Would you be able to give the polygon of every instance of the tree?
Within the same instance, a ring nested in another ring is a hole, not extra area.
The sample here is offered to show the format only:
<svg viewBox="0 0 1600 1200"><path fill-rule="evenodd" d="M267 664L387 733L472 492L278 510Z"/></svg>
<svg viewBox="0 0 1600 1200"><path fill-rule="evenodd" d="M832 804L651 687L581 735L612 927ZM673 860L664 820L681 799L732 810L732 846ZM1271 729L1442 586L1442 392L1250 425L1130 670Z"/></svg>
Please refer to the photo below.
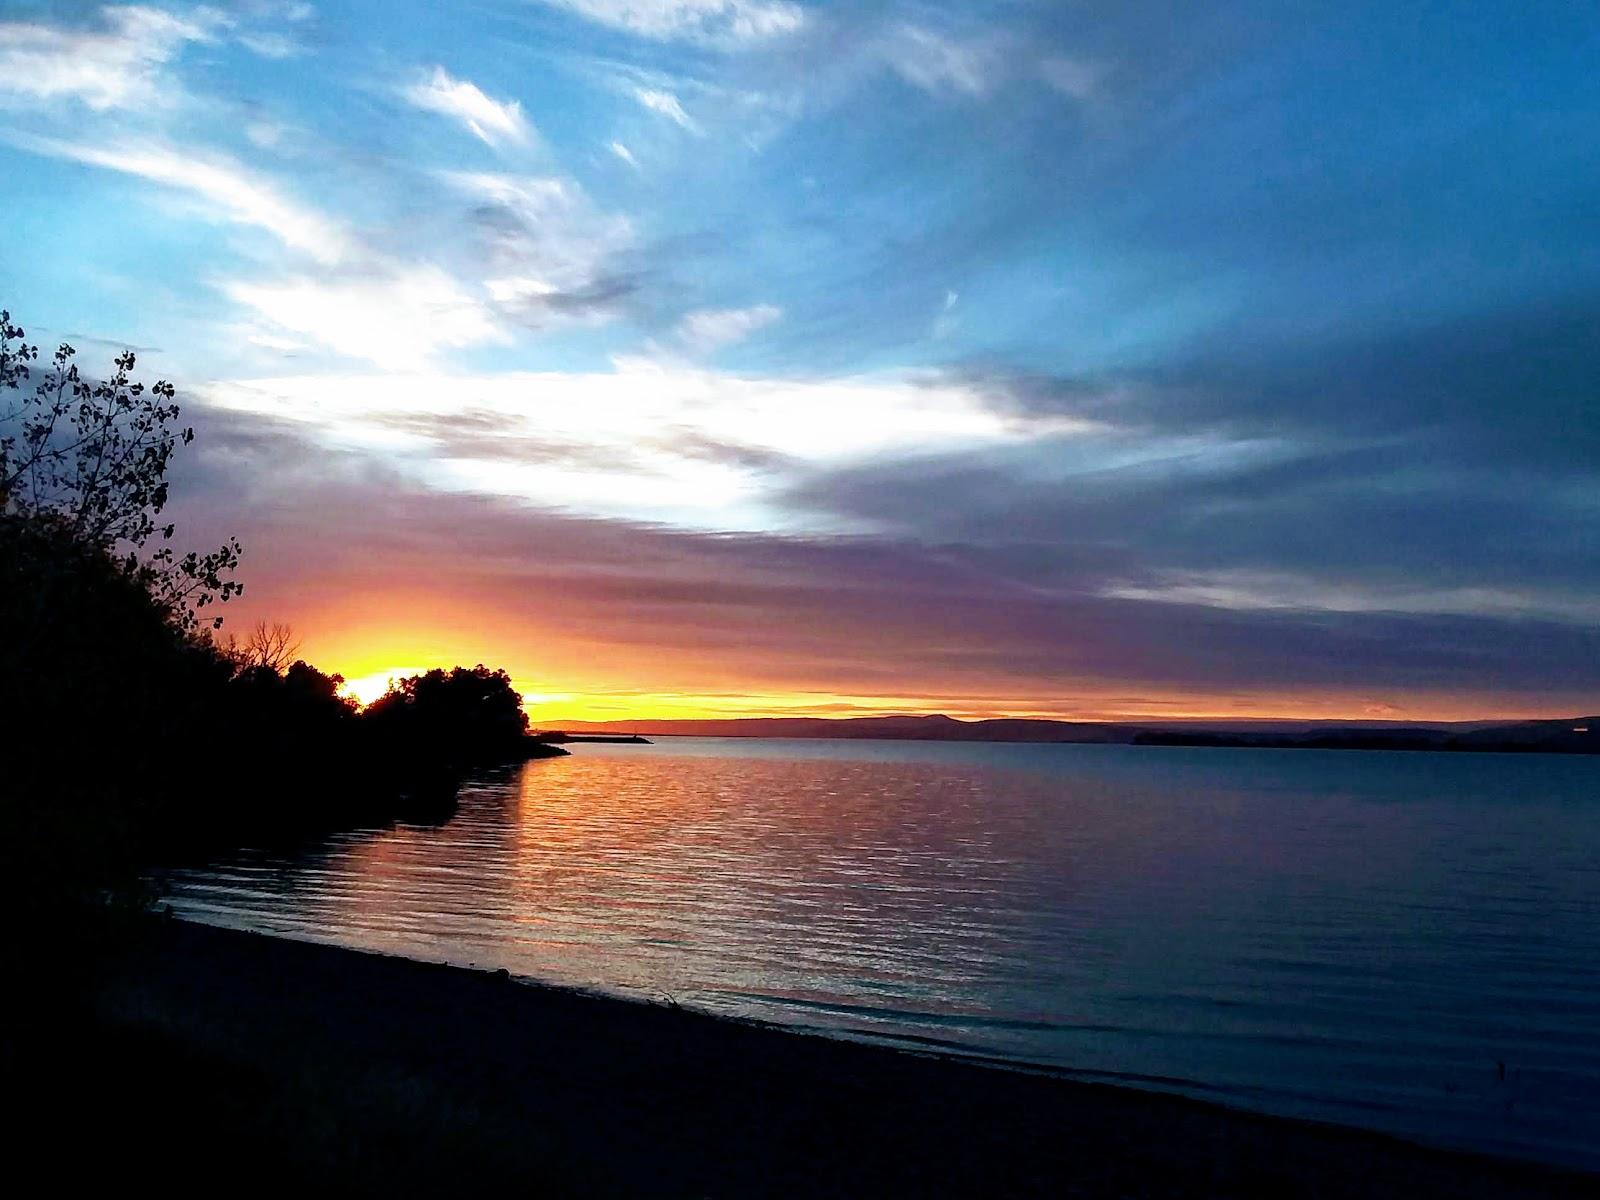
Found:
<svg viewBox="0 0 1600 1200"><path fill-rule="evenodd" d="M167 813L213 798L226 769L225 749L216 737L231 669L209 639L219 621L206 610L239 594L231 575L241 555L235 540L210 553L178 556L169 545L175 527L160 520L168 495L166 476L173 453L194 435L179 425L173 387L164 380L148 387L133 378L134 355L118 355L110 375L93 381L80 375L71 346L61 345L45 368L8 311L0 310L0 721L8 753L0 756L0 882L12 896L9 910L23 927L39 930L35 948L76 943L50 932L72 913L100 913L111 900L137 908L146 897L140 857Z"/></svg>
<svg viewBox="0 0 1600 1200"><path fill-rule="evenodd" d="M235 645L230 642L230 650L241 669L262 668L281 674L296 660L301 646L300 640L295 637L291 626L281 623L258 620L242 643Z"/></svg>
<svg viewBox="0 0 1600 1200"><path fill-rule="evenodd" d="M209 554L178 557L170 548L175 526L160 519L168 499L167 470L175 451L192 441L167 382L146 386L134 379L135 356L119 354L109 377L86 381L63 344L46 368L8 312L0 311L0 744L0 881L6 908L35 956L66 955L82 966L84 940L108 912L136 910L150 897L148 869L185 856L388 819L403 811L427 820L449 815L463 768L526 758L526 718L506 672L460 668L406 679L365 718L340 690L342 680L297 659L299 645L290 626L262 621L239 643L218 644L214 608L242 590L231 577L241 551L233 539Z"/></svg>
<svg viewBox="0 0 1600 1200"><path fill-rule="evenodd" d="M411 756L425 755L436 761L460 764L516 759L525 756L526 712L507 672L479 665L472 668L457 667L449 671L437 669L393 682L387 693L365 709L361 720L393 746Z"/></svg>
<svg viewBox="0 0 1600 1200"><path fill-rule="evenodd" d="M177 556L169 544L176 526L158 521L168 500L167 472L174 449L193 440L193 429L176 425L180 413L173 386L162 379L149 387L131 378L137 359L131 350L115 357L112 374L93 382L81 376L72 346L62 343L43 372L37 367L39 352L6 310L0 310L0 392L22 392L20 398L0 407L0 513L31 521L57 540L107 555L186 632L220 627L222 620L203 611L240 593L243 585L231 578L242 552L235 538L212 551Z"/></svg>

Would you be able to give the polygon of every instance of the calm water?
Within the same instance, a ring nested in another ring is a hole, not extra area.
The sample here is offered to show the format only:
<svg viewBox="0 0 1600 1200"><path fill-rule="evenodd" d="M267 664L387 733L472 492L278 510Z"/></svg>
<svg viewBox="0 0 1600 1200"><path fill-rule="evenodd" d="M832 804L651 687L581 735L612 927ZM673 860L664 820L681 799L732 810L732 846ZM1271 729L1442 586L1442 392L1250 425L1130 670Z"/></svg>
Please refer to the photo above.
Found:
<svg viewBox="0 0 1600 1200"><path fill-rule="evenodd" d="M343 835L293 860L252 853L172 880L173 906L204 921L478 966L804 1027L1050 1067L1080 1077L1167 1088L1243 1106L1384 1129L1424 1140L1600 1168L1600 760L1529 756L673 739L651 747L599 746L475 779L450 823Z"/></svg>

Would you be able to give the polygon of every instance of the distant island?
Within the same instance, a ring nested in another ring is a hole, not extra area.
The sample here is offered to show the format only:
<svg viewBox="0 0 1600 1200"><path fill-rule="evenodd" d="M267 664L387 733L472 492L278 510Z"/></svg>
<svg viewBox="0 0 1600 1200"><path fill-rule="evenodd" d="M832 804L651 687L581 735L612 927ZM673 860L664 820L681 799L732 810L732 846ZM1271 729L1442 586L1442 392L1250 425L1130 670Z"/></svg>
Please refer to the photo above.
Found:
<svg viewBox="0 0 1600 1200"><path fill-rule="evenodd" d="M1573 754L1600 754L1600 716L1523 721L1386 723L1380 722L1252 719L1193 719L1146 723L1084 722L1018 718L963 720L937 714L844 718L797 717L639 720L620 732L615 723L568 721L561 726L569 736L624 737L631 735L819 739L870 739L971 742L1423 751L1529 752Z"/></svg>
<svg viewBox="0 0 1600 1200"><path fill-rule="evenodd" d="M553 748L562 744L574 743L650 744L647 738L634 733L625 734L605 732L569 732L565 730L541 730L528 735L528 739L532 744L549 748Z"/></svg>

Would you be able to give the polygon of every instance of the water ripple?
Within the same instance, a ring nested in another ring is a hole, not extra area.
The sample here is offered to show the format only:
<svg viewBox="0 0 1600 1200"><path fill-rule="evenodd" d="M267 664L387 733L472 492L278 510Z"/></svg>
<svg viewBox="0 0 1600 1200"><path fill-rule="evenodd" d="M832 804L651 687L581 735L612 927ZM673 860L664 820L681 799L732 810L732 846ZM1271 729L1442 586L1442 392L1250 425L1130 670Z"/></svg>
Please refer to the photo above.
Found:
<svg viewBox="0 0 1600 1200"><path fill-rule="evenodd" d="M1217 1096L1272 1111L1362 1124L1428 1140L1600 1168L1600 762L1539 757L1283 753L1122 748L683 741L655 747L583 747L576 756L486 774L463 789L459 815L439 829L406 826L341 835L291 860L250 852L170 880L171 903L193 919L482 966L582 987L656 996L723 1013L1125 1083Z"/></svg>

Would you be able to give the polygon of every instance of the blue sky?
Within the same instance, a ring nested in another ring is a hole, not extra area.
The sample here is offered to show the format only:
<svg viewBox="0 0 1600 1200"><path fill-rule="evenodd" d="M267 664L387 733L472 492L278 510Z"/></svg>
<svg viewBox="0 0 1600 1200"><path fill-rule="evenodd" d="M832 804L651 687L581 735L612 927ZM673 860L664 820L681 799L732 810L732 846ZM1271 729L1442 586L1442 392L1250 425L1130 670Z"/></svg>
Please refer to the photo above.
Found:
<svg viewBox="0 0 1600 1200"><path fill-rule="evenodd" d="M371 663L405 651L323 596L375 579L369 558L403 524L419 562L483 542L458 595L430 598L434 623L493 595L530 691L819 697L827 704L1073 713L1197 710L1422 715L1596 707L1600 344L1600 17L1575 4L817 4L770 0L510 0L454 5L279 2L133 7L0 1L0 296L40 340L142 346L149 369L179 381L202 428L192 504L198 529L239 528L254 540L259 602L307 624L338 623L327 653ZM345 557L310 563L305 542L337 531ZM637 548L597 568L592 549L620 538ZM586 682L582 666L603 643L617 660Z"/></svg>

